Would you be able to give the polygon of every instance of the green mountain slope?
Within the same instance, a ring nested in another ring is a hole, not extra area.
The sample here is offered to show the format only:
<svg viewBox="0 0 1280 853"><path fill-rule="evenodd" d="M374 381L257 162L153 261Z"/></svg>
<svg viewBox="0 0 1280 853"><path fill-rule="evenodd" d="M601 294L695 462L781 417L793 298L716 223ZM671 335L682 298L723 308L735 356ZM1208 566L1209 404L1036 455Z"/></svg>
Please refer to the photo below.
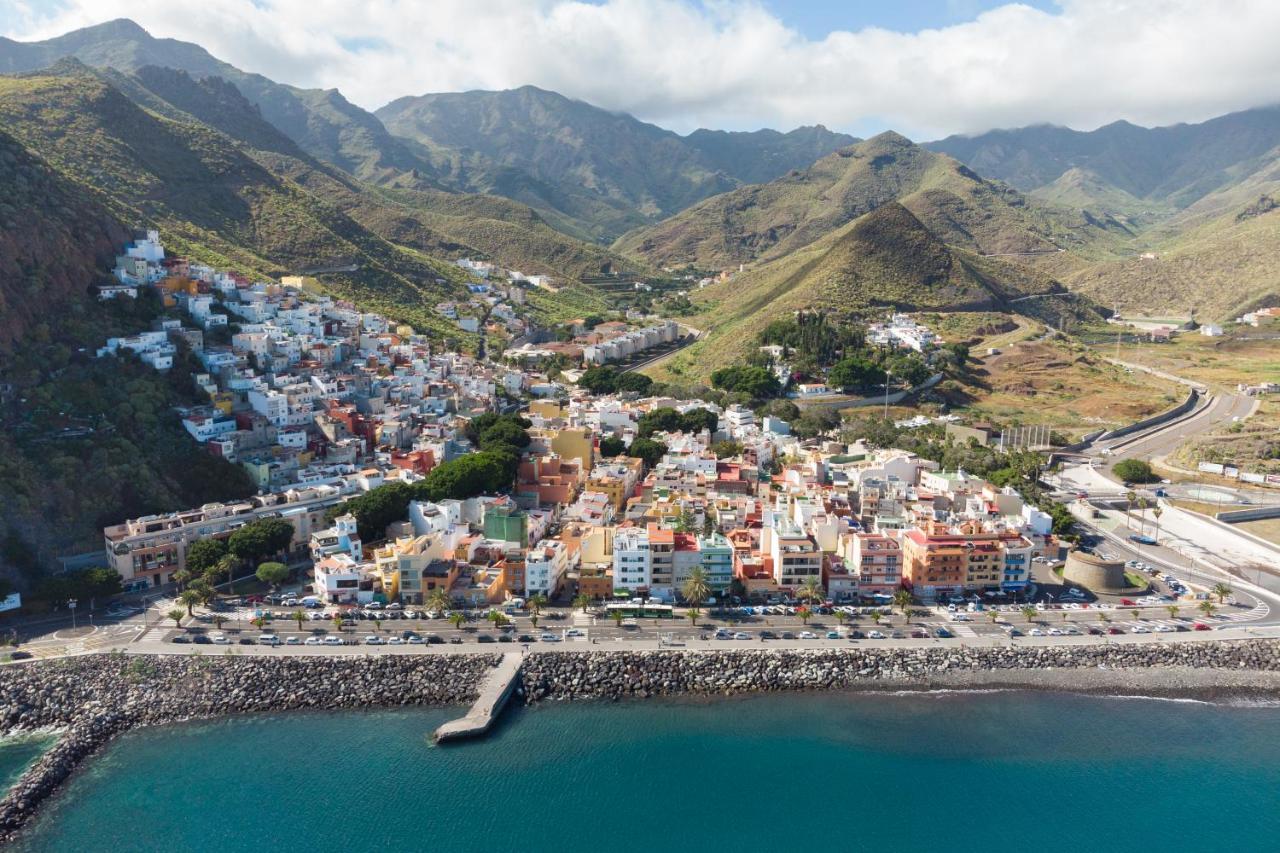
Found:
<svg viewBox="0 0 1280 853"><path fill-rule="evenodd" d="M952 159L925 149L890 131L826 156L804 171L794 172L766 184L743 187L707 200L663 222L625 235L614 245L617 250L663 266L691 265L704 269L718 269L780 257L797 250L890 201L899 201L945 241L979 253L1050 253L1062 248L1086 248L1123 231L1117 223L1037 207L1015 190L987 181Z"/></svg>
<svg viewBox="0 0 1280 853"><path fill-rule="evenodd" d="M312 155L366 180L408 179L420 184L433 185L429 164L415 156L404 143L393 138L373 115L349 103L337 90L311 90L280 84L260 75L244 72L214 57L198 45L171 39L156 39L131 20L121 19L79 30L43 42L25 43L0 38L0 73L30 72L46 68L65 58L74 58L94 68L111 68L128 73L150 65L183 70L197 77L218 76L232 83L261 110L265 119Z"/></svg>
<svg viewBox="0 0 1280 853"><path fill-rule="evenodd" d="M1048 187L1072 170L1085 170L1094 182L1080 187L1090 193L1086 206L1121 214L1124 210L1107 208L1116 191L1137 199L1182 208L1257 171L1280 142L1280 106L1231 113L1199 124L1182 124L1166 127L1144 128L1122 121L1088 132L1043 125L1010 130L998 130L974 136L952 136L926 146L954 157L983 174L1027 191Z"/></svg>
<svg viewBox="0 0 1280 853"><path fill-rule="evenodd" d="M746 182L772 179L851 142L853 138L818 127L798 129L785 134L770 130L742 133L699 130L686 138L642 121L530 86L508 91L480 91L399 98L376 112L392 133L415 141L443 179L465 188L504 195L532 206L565 227L589 236L610 239L630 228L668 216L700 200Z"/></svg>
<svg viewBox="0 0 1280 853"><path fill-rule="evenodd" d="M227 137L199 123L174 121L143 110L114 88L82 69L64 65L54 74L0 78L0 121L26 148L38 152L64 176L95 192L100 202L122 221L159 226L175 249L216 265L271 276L332 263L357 263L357 272L328 275L326 282L338 292L429 328L440 323L427 308L454 287L457 272L451 266L389 243L328 202L264 168Z"/></svg>
<svg viewBox="0 0 1280 853"><path fill-rule="evenodd" d="M710 332L691 355L699 376L743 358L753 347L757 334L771 321L794 311L821 308L839 315L860 315L880 306L911 310L980 310L1007 306L1010 300L1029 295L1063 293L1063 287L1045 274L947 245L905 206L892 200L804 247L699 291L692 296L699 311L689 322Z"/></svg>

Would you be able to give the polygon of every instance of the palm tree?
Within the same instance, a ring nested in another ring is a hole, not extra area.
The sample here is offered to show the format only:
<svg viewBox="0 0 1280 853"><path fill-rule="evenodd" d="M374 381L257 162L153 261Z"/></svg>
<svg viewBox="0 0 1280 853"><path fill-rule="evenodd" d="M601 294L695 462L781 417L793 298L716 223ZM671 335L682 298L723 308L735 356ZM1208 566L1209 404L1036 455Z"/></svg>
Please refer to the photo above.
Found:
<svg viewBox="0 0 1280 853"><path fill-rule="evenodd" d="M807 606L803 606L797 610L797 614L806 626L809 620L813 615L813 611Z"/></svg>
<svg viewBox="0 0 1280 853"><path fill-rule="evenodd" d="M592 602L591 597L580 593L573 600L573 607L579 607L583 613L586 613L588 608Z"/></svg>
<svg viewBox="0 0 1280 853"><path fill-rule="evenodd" d="M215 626L215 629L220 631L227 620L227 616L220 614L213 614L212 620Z"/></svg>
<svg viewBox="0 0 1280 853"><path fill-rule="evenodd" d="M842 610L837 610L834 615L837 621L842 627L848 619L849 617L848 613Z"/></svg>
<svg viewBox="0 0 1280 853"><path fill-rule="evenodd" d="M615 608L609 612L615 622L616 626L620 628L625 616L623 610L619 608Z"/></svg>
<svg viewBox="0 0 1280 853"><path fill-rule="evenodd" d="M696 566L691 569L688 577L682 586L681 591L686 601L696 608L710 597L711 590L707 580L705 571L702 567Z"/></svg>
<svg viewBox="0 0 1280 853"><path fill-rule="evenodd" d="M993 609L987 611L987 615L993 625L998 621L999 615L997 611Z"/></svg>
<svg viewBox="0 0 1280 853"><path fill-rule="evenodd" d="M193 574L189 569L183 568L175 571L172 576L173 581L177 583L180 589L184 589L186 584L193 579Z"/></svg>
<svg viewBox="0 0 1280 853"><path fill-rule="evenodd" d="M455 611L449 614L448 620L453 626L455 629L459 629L466 620L466 616L460 611Z"/></svg>
<svg viewBox="0 0 1280 853"><path fill-rule="evenodd" d="M335 613L332 618L334 625L334 630L337 632L341 632L343 620L343 616L339 613Z"/></svg>
<svg viewBox="0 0 1280 853"><path fill-rule="evenodd" d="M1177 615L1180 610L1179 606L1175 604L1166 605L1166 609L1169 613L1171 618L1176 619Z"/></svg>
<svg viewBox="0 0 1280 853"><path fill-rule="evenodd" d="M289 616L298 624L298 631L302 630L303 623L307 616L300 610L296 610Z"/></svg>
<svg viewBox="0 0 1280 853"><path fill-rule="evenodd" d="M549 599L541 593L537 593L529 598L527 602L527 607L533 612L531 617L534 621L540 614L542 609L549 605ZM534 624L536 628L536 620Z"/></svg>
<svg viewBox="0 0 1280 853"><path fill-rule="evenodd" d="M1126 518L1126 525L1130 530L1132 526L1132 510L1137 498L1137 493L1130 489L1125 495L1127 503Z"/></svg>
<svg viewBox="0 0 1280 853"><path fill-rule="evenodd" d="M442 587L437 587L428 594L426 604L429 610L435 612L443 614L449 610L451 604L451 600L447 590Z"/></svg>
<svg viewBox="0 0 1280 853"><path fill-rule="evenodd" d="M892 599L894 605L898 607L905 617L913 601L912 594L904 588L900 588L894 592Z"/></svg>
<svg viewBox="0 0 1280 853"><path fill-rule="evenodd" d="M803 585L798 593L798 597L802 600L812 603L821 601L825 596L825 591L822 586L820 580L816 578L809 578Z"/></svg>
<svg viewBox="0 0 1280 853"><path fill-rule="evenodd" d="M182 604L186 606L186 616L193 616L193 608L195 604L200 603L201 599L198 592L191 589L187 589L181 593L178 600Z"/></svg>
<svg viewBox="0 0 1280 853"><path fill-rule="evenodd" d="M702 614L701 610L697 606L687 609L687 613L692 625L696 627L698 618L700 618Z"/></svg>
<svg viewBox="0 0 1280 853"><path fill-rule="evenodd" d="M1229 585L1223 582L1219 582L1212 588L1211 593L1219 598L1219 604L1225 603L1225 599L1232 594L1233 590Z"/></svg>
<svg viewBox="0 0 1280 853"><path fill-rule="evenodd" d="M870 615L873 622L878 625L883 617L883 614L878 610L873 610Z"/></svg>
<svg viewBox="0 0 1280 853"><path fill-rule="evenodd" d="M257 616L250 622L261 631L266 626L268 619L264 616Z"/></svg>
<svg viewBox="0 0 1280 853"><path fill-rule="evenodd" d="M1146 511L1150 505L1148 499L1144 496L1138 498L1137 504L1139 509L1140 535L1145 535Z"/></svg>
<svg viewBox="0 0 1280 853"><path fill-rule="evenodd" d="M1032 622L1040 612L1033 605L1024 605L1020 610L1020 611L1028 623Z"/></svg>
<svg viewBox="0 0 1280 853"><path fill-rule="evenodd" d="M172 609L166 614L167 618L171 619L175 622L175 626L180 630L182 626L180 621L188 614L179 608Z"/></svg>
<svg viewBox="0 0 1280 853"><path fill-rule="evenodd" d="M1110 621L1110 617L1104 612L1099 612L1097 616L1098 620L1104 626Z"/></svg>
<svg viewBox="0 0 1280 853"><path fill-rule="evenodd" d="M496 610L492 610L487 614L486 618L493 623L495 628L499 628L506 624L507 618L504 614Z"/></svg>
<svg viewBox="0 0 1280 853"><path fill-rule="evenodd" d="M1198 608L1206 617L1210 617L1213 615L1217 608L1212 601L1206 600L1198 604Z"/></svg>
<svg viewBox="0 0 1280 853"><path fill-rule="evenodd" d="M531 613L529 617L531 623L534 629L537 629L539 620L540 618L539 611L535 609Z"/></svg>
<svg viewBox="0 0 1280 853"><path fill-rule="evenodd" d="M1158 502L1152 511L1155 522L1155 538L1159 540L1160 531L1159 520L1164 511Z"/></svg>
<svg viewBox="0 0 1280 853"><path fill-rule="evenodd" d="M380 632L382 623L382 620L379 618L374 618L375 631Z"/></svg>

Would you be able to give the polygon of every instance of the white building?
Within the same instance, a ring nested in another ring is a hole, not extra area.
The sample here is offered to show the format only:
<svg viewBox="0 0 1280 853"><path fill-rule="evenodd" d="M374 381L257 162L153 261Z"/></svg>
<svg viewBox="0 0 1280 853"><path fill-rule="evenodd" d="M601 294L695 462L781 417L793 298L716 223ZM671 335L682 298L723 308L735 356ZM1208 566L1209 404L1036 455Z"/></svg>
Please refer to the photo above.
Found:
<svg viewBox="0 0 1280 853"><path fill-rule="evenodd" d="M614 587L631 590L648 589L652 586L652 557L647 532L640 528L621 528L616 531L614 539Z"/></svg>
<svg viewBox="0 0 1280 853"><path fill-rule="evenodd" d="M556 540L542 540L529 550L526 557L525 572L525 588L524 593L526 598L538 594L551 597L559 590L569 569L569 550L563 542Z"/></svg>

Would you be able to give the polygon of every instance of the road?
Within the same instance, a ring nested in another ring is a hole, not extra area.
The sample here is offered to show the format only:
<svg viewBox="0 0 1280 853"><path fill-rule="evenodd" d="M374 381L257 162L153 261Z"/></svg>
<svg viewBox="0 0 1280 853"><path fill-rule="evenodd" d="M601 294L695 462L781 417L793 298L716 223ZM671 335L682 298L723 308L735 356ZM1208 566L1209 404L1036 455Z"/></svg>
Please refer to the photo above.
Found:
<svg viewBox="0 0 1280 853"><path fill-rule="evenodd" d="M1234 419L1243 419L1251 415L1256 405L1255 399L1241 395L1224 393L1216 395L1190 414L1169 424L1141 433L1095 444L1089 453L1101 455L1103 450L1109 451L1108 457L1112 462L1130 458L1145 459L1170 454L1185 441L1229 423Z"/></svg>

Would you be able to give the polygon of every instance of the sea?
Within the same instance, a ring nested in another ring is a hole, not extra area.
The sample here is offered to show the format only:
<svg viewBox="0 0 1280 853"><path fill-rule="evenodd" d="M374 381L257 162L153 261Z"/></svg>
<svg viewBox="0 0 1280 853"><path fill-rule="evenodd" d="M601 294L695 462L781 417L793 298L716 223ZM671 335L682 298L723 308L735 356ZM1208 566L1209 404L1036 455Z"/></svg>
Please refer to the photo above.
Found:
<svg viewBox="0 0 1280 853"><path fill-rule="evenodd" d="M562 703L510 709L487 740L436 746L429 733L458 709L383 710L242 717L134 731L112 743L65 786L15 846L19 851L285 851L514 853L868 851L1267 851L1280 843L1280 707L1266 703L1228 703L1000 691L915 694L775 694L717 700ZM0 771L11 777L33 754L29 741L0 745Z"/></svg>

